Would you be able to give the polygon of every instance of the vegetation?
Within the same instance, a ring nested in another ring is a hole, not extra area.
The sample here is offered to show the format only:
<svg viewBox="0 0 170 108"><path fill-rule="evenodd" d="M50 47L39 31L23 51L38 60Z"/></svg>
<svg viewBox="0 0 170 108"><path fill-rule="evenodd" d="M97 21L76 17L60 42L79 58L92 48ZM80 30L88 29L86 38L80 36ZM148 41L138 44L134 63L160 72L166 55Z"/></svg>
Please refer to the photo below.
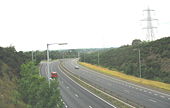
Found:
<svg viewBox="0 0 170 108"><path fill-rule="evenodd" d="M37 67L35 66L33 62L28 62L30 63L24 64L21 67L21 79L19 81L19 92L21 93L21 97L23 101L31 106L31 107L36 108L61 108L63 104L61 100L60 94L58 86L58 82L57 80L53 81L51 81L51 85L49 89L48 83L44 77L39 76L39 72Z"/></svg>
<svg viewBox="0 0 170 108"><path fill-rule="evenodd" d="M61 99L60 93L58 87L58 82L56 81L52 81L51 83L51 87L49 88L47 80L44 78L39 76L38 67L33 62L29 62L31 59L31 53L29 52L17 52L13 46L5 48L0 47L0 108L51 108L61 108L63 105ZM42 59L37 56L37 58ZM41 54L41 52L38 53ZM39 56L42 57L44 56Z"/></svg>
<svg viewBox="0 0 170 108"><path fill-rule="evenodd" d="M138 83L151 86L154 87L161 88L167 90L169 90L170 92L170 84L168 84L156 81L148 80L140 78L135 77L130 75L127 75L123 73L117 71L109 70L109 69L94 65L82 62L80 62L80 64L89 68L100 72L105 74L118 77L122 79L123 79L137 83Z"/></svg>
<svg viewBox="0 0 170 108"><path fill-rule="evenodd" d="M112 70L117 70L121 72L126 74L135 76L139 77L139 48L140 50L141 66L142 78L154 80L163 82L168 83L170 83L170 37L166 37L155 41L149 42L140 42L139 40L135 41L133 41L133 45L128 45L117 48L113 48L107 51L100 52L87 53L85 55L81 55L81 57L80 61L102 66ZM98 62L98 53L100 54L99 65Z"/></svg>
<svg viewBox="0 0 170 108"><path fill-rule="evenodd" d="M15 48L14 47L10 47L4 48L0 47L0 107L3 108L22 108L26 107L26 105L19 97L18 98L19 94L17 90L17 78L19 78L20 74L19 76L20 69L20 65L28 60L29 60L27 56L22 52L16 52Z"/></svg>

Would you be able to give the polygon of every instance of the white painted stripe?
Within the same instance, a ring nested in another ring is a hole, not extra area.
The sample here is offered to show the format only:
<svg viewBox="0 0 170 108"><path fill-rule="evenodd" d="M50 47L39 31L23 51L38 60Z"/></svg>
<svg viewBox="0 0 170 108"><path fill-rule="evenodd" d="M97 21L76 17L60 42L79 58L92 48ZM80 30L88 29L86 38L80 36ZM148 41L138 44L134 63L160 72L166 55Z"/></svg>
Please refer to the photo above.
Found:
<svg viewBox="0 0 170 108"><path fill-rule="evenodd" d="M94 108L91 106L89 106L89 108Z"/></svg>
<svg viewBox="0 0 170 108"><path fill-rule="evenodd" d="M150 101L155 103L158 102L152 99L147 99Z"/></svg>
<svg viewBox="0 0 170 108"><path fill-rule="evenodd" d="M147 92L145 89L144 92Z"/></svg>
<svg viewBox="0 0 170 108"><path fill-rule="evenodd" d="M115 78L112 77L98 72L94 71L93 70L88 68L81 65L78 65L84 69L84 71L89 71L87 72L91 71L91 72L99 74L108 78L110 78L114 80L116 80L120 82L130 84L130 85L144 89L154 92L158 93L159 94L165 95L166 96L170 96L169 94L164 93L151 89L138 85L128 82ZM76 64L77 64L77 63L76 62Z"/></svg>
<svg viewBox="0 0 170 108"><path fill-rule="evenodd" d="M156 96L159 94L154 94Z"/></svg>
<svg viewBox="0 0 170 108"><path fill-rule="evenodd" d="M170 101L170 98L168 98L169 99Z"/></svg>
<svg viewBox="0 0 170 108"><path fill-rule="evenodd" d="M130 91L128 90L124 90L125 92L130 93Z"/></svg>
<svg viewBox="0 0 170 108"><path fill-rule="evenodd" d="M73 80L61 70L59 66L58 65L59 70L67 77L73 82L79 86L83 89L87 91L88 92L101 100L114 108L116 108L116 107L105 100L101 98L87 89L82 86ZM122 103L123 103L132 107L132 108L136 108L132 106L122 101ZM84 80L83 82L85 83ZM86 84L87 84L87 83L86 82ZM89 85L89 84L88 83L88 85ZM103 93L104 93L104 92L103 91ZM106 93L105 92L105 94L106 94ZM114 97L113 96L113 98L114 98ZM121 101L121 100L120 99L120 101Z"/></svg>
<svg viewBox="0 0 170 108"><path fill-rule="evenodd" d="M153 92L147 92L151 94Z"/></svg>
<svg viewBox="0 0 170 108"><path fill-rule="evenodd" d="M69 89L68 85L66 88Z"/></svg>
<svg viewBox="0 0 170 108"><path fill-rule="evenodd" d="M165 98L165 96L160 95L160 97Z"/></svg>
<svg viewBox="0 0 170 108"><path fill-rule="evenodd" d="M76 94L75 95L78 99L79 96Z"/></svg>

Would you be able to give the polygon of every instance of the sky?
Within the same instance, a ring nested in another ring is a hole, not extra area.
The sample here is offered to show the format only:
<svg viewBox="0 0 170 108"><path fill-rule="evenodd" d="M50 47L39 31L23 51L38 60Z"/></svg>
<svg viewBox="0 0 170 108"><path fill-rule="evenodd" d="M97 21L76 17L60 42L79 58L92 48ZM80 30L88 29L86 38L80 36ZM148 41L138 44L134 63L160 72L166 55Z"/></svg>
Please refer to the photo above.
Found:
<svg viewBox="0 0 170 108"><path fill-rule="evenodd" d="M51 50L67 49L86 48L95 48L114 47L118 47L129 44L130 45L133 40L136 39L146 40L146 30L141 29L146 26L146 21L139 21L146 18L147 14L143 10L147 9L148 7L155 10L152 14L152 18L158 19L158 21L153 21L153 25L159 27L154 30L155 35L155 39L159 39L163 37L167 37L170 36L170 13L169 15L170 5L169 7L170 1L168 0L0 0L0 46L3 47L15 46L16 50L19 51L46 50L47 46L46 47L47 43L69 43L66 45L49 45Z"/></svg>

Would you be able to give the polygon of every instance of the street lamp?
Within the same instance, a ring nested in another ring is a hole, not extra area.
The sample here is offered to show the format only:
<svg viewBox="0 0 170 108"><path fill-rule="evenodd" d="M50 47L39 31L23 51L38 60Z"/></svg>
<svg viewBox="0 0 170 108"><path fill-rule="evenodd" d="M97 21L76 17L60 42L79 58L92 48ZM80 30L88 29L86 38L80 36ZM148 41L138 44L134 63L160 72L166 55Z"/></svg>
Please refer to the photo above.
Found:
<svg viewBox="0 0 170 108"><path fill-rule="evenodd" d="M98 50L98 66L100 61L100 55Z"/></svg>
<svg viewBox="0 0 170 108"><path fill-rule="evenodd" d="M67 45L67 43L54 43L48 44L47 42L47 65L48 77L49 87L50 89L50 78L49 65L49 46L52 45L56 44L59 45Z"/></svg>
<svg viewBox="0 0 170 108"><path fill-rule="evenodd" d="M141 79L141 55L139 47L138 49L134 49L134 50L138 50L138 55L139 67L139 71L140 77Z"/></svg>

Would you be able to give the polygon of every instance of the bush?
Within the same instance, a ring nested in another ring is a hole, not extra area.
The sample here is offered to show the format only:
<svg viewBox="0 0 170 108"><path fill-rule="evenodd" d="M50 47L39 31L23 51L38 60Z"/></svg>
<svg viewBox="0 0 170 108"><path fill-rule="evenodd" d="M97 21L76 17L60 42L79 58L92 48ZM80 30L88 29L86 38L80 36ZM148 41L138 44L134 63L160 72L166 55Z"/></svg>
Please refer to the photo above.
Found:
<svg viewBox="0 0 170 108"><path fill-rule="evenodd" d="M21 93L21 97L25 103L29 104L33 108L60 108L64 105L63 104L61 100L60 92L58 86L58 81L56 80L51 82L51 87L49 88L47 80L43 77L39 76L38 68L37 68L33 62L28 62L30 63L24 64L21 66L21 70L20 75L21 73L21 79L19 81L19 92Z"/></svg>

